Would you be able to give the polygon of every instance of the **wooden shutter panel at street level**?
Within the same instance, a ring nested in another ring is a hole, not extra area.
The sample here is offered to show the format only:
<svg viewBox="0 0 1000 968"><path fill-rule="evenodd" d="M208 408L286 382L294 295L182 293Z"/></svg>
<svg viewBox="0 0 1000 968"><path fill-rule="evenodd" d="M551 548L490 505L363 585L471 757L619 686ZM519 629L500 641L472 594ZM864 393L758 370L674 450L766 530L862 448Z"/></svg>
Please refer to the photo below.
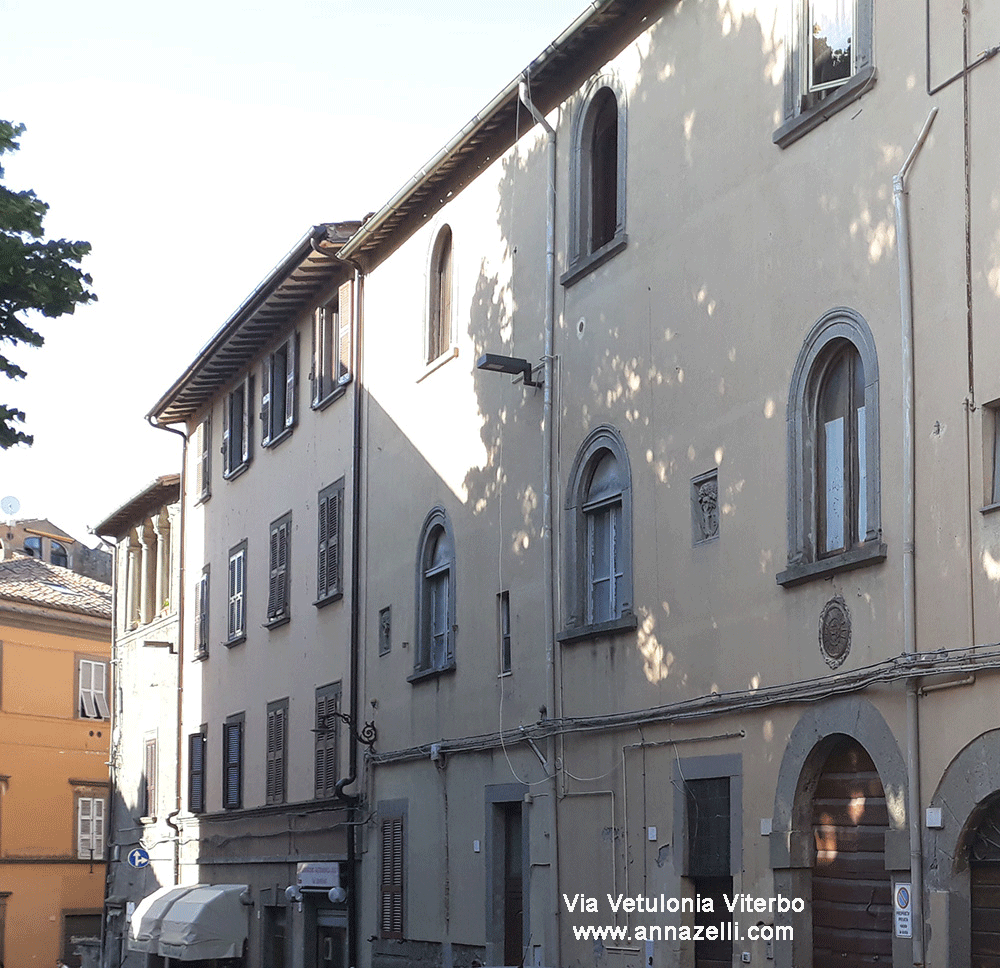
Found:
<svg viewBox="0 0 1000 968"><path fill-rule="evenodd" d="M383 818L382 825L382 865L381 888L381 912L380 925L381 937L389 939L403 939L403 910L404 844L403 817Z"/></svg>
<svg viewBox="0 0 1000 968"><path fill-rule="evenodd" d="M351 378L352 362L353 330L353 285L351 281L347 281L339 287L338 304L338 367L337 382L341 384L349 382Z"/></svg>
<svg viewBox="0 0 1000 968"><path fill-rule="evenodd" d="M813 966L817 968L892 963L892 891L889 873L885 869L885 836L888 830L888 813L883 785L871 757L857 741L843 735L828 755L813 796L813 825L816 853L812 874Z"/></svg>
<svg viewBox="0 0 1000 968"><path fill-rule="evenodd" d="M204 785L205 773L205 753L206 737L204 731L189 735L189 774L188 807L191 813L199 813L205 810L205 789Z"/></svg>

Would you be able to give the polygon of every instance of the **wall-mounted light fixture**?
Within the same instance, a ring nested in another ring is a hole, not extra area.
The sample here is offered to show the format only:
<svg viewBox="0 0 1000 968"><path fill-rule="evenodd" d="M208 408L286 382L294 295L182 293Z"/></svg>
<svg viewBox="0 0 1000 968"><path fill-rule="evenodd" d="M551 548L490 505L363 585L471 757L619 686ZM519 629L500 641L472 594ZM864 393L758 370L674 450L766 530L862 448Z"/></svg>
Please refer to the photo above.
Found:
<svg viewBox="0 0 1000 968"><path fill-rule="evenodd" d="M509 373L513 375L521 374L523 385L530 387L543 387L543 380L536 381L532 379L532 366L526 359L510 357L497 354L485 353L477 360L477 369Z"/></svg>

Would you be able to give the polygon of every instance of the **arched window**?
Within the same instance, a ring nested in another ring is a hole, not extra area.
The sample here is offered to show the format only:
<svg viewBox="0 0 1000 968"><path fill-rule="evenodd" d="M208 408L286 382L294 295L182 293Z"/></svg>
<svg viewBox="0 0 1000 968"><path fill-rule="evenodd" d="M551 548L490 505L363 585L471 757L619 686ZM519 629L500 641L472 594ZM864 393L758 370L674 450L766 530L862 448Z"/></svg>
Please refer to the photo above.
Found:
<svg viewBox="0 0 1000 968"><path fill-rule="evenodd" d="M24 550L29 556L41 558L42 552L42 547L41 538L34 536L25 537L24 544Z"/></svg>
<svg viewBox="0 0 1000 968"><path fill-rule="evenodd" d="M566 615L564 631L558 637L562 641L635 627L632 587L632 535L630 469L624 444L619 434L611 427L603 426L593 430L582 445L571 470L565 510L566 540Z"/></svg>
<svg viewBox="0 0 1000 968"><path fill-rule="evenodd" d="M68 553L64 545L54 539L51 543L50 560L53 565L64 567L69 567L69 562Z"/></svg>
<svg viewBox="0 0 1000 968"><path fill-rule="evenodd" d="M425 362L430 363L442 356L453 346L453 257L452 232L449 225L444 225L437 234L432 251L429 272L429 283Z"/></svg>
<svg viewBox="0 0 1000 968"><path fill-rule="evenodd" d="M873 337L865 319L850 309L838 308L824 315L814 326L804 344L792 376L788 406L788 567L776 579L786 587L815 577L885 559L887 551L881 539L880 506L880 456L878 402L878 370Z"/></svg>
<svg viewBox="0 0 1000 968"><path fill-rule="evenodd" d="M623 89L613 75L602 75L593 82L576 115L571 166L572 190L570 200L570 266L561 281L566 286L608 259L625 246L625 145L625 99Z"/></svg>
<svg viewBox="0 0 1000 968"><path fill-rule="evenodd" d="M455 583L456 575L454 539L449 520L443 509L435 507L428 516L422 529L418 550L416 583L417 621L414 671L410 681L427 675L455 668Z"/></svg>

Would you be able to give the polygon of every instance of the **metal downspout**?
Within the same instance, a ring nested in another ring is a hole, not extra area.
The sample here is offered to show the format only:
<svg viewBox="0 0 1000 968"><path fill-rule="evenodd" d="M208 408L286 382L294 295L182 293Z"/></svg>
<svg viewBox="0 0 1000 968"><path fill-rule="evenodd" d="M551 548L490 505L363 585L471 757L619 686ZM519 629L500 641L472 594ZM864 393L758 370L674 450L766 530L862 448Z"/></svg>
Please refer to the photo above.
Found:
<svg viewBox="0 0 1000 968"><path fill-rule="evenodd" d="M548 167L546 225L546 259L543 390L543 451L542 496L543 513L542 534L544 565L546 572L544 587L544 630L546 659L548 716L556 719L561 714L556 710L557 680L555 645L555 566L553 553L552 510L553 390L554 304L555 268L556 152L556 132L531 101L527 80L523 77L518 86L520 99L535 120L546 132ZM550 937L547 964L554 967L561 964L558 899L559 895L559 869L557 736L553 734L548 743L550 845L551 857Z"/></svg>
<svg viewBox="0 0 1000 968"><path fill-rule="evenodd" d="M184 633L186 514L186 494L188 447L188 436L182 431L170 426L157 423L151 415L146 417L151 427L176 434L183 439L179 497L180 501L179 526L180 534L178 588L177 692L176 711L176 757L175 780L175 809L166 817L166 822L174 831L173 885L180 884L180 831L175 819L182 811L182 790L181 767L183 748L182 726L184 667Z"/></svg>
<svg viewBox="0 0 1000 968"><path fill-rule="evenodd" d="M916 654L916 596L914 567L915 509L915 445L913 334L913 307L910 240L904 180L925 140L938 109L931 110L916 141L899 172L893 178L893 193L899 261L903 397L903 623L905 656ZM907 808L910 848L910 870L912 881L912 919L915 926L912 942L913 966L922 966L924 962L923 874L920 811L920 740L917 697L919 679L908 680L906 695L908 798Z"/></svg>

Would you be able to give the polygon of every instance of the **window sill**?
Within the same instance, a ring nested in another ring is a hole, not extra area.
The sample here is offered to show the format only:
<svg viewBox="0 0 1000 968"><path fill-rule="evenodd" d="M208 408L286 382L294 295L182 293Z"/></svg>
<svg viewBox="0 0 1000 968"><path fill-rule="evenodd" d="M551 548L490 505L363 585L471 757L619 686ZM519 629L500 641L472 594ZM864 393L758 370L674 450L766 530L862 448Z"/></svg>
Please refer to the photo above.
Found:
<svg viewBox="0 0 1000 968"><path fill-rule="evenodd" d="M427 363L422 373L417 377L416 382L420 383L434 372L459 355L459 351L457 346L452 346L443 354L431 361Z"/></svg>
<svg viewBox="0 0 1000 968"><path fill-rule="evenodd" d="M622 230L610 241L594 252L579 257L576 261L559 279L561 285L568 287L606 262L627 246L627 236Z"/></svg>
<svg viewBox="0 0 1000 968"><path fill-rule="evenodd" d="M315 400L311 403L311 409L318 411L324 410L346 393L347 384L351 381L350 379L340 384L321 399Z"/></svg>
<svg viewBox="0 0 1000 968"><path fill-rule="evenodd" d="M318 599L311 604L318 609L322 608L332 603L343 599L343 593L341 590Z"/></svg>
<svg viewBox="0 0 1000 968"><path fill-rule="evenodd" d="M194 502L193 506L197 507L207 502L211 497L211 490L207 490L199 495Z"/></svg>
<svg viewBox="0 0 1000 968"><path fill-rule="evenodd" d="M156 815L144 815L139 818L139 823L143 825L152 825L156 823L157 819Z"/></svg>
<svg viewBox="0 0 1000 968"><path fill-rule="evenodd" d="M786 570L776 575L776 582L783 587L789 588L812 580L831 577L836 574L884 561L887 556L887 546L881 541L872 541L867 544L840 555L812 562L797 564L789 564Z"/></svg>
<svg viewBox="0 0 1000 968"><path fill-rule="evenodd" d="M247 638L246 632L229 640L224 641L223 644L226 648L232 648L244 643Z"/></svg>
<svg viewBox="0 0 1000 968"><path fill-rule="evenodd" d="M875 82L876 72L874 67L870 66L859 71L855 75L832 94L811 108L784 122L772 135L773 143L781 148L785 148L862 96Z"/></svg>
<svg viewBox="0 0 1000 968"><path fill-rule="evenodd" d="M979 509L981 514L985 515L984 516L993 514L995 512L1000 511L1000 503L994 503L982 507Z"/></svg>
<svg viewBox="0 0 1000 968"><path fill-rule="evenodd" d="M294 428L294 423L292 426L282 429L280 433L262 441L262 447L266 449L271 449L276 447L285 440L291 436Z"/></svg>
<svg viewBox="0 0 1000 968"><path fill-rule="evenodd" d="M288 612L270 619L262 625L265 629L272 630L287 624L290 622L290 615Z"/></svg>
<svg viewBox="0 0 1000 968"><path fill-rule="evenodd" d="M454 672L456 668L456 664L453 658L447 665L437 668L416 671L406 678L408 682L414 683L429 679L435 678L447 673Z"/></svg>
<svg viewBox="0 0 1000 968"><path fill-rule="evenodd" d="M557 641L563 644L590 639L611 636L621 632L633 631L637 628L637 616L632 613L627 613L617 618L606 622L565 629L556 636Z"/></svg>
<svg viewBox="0 0 1000 968"><path fill-rule="evenodd" d="M192 657L192 661L198 662L205 661L209 658L209 651L206 649L196 649Z"/></svg>
<svg viewBox="0 0 1000 968"><path fill-rule="evenodd" d="M223 476L226 481L231 481L242 475L249 467L249 461L246 461L228 472L224 472Z"/></svg>

